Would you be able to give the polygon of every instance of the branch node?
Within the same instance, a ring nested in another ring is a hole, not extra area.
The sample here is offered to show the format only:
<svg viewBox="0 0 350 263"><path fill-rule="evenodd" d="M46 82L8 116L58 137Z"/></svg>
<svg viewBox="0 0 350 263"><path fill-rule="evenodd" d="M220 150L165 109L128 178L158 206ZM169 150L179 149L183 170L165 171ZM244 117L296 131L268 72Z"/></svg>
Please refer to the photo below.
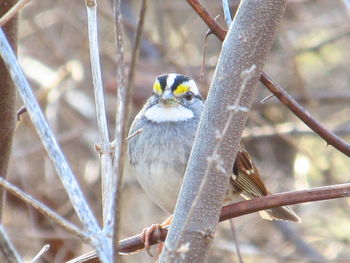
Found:
<svg viewBox="0 0 350 263"><path fill-rule="evenodd" d="M127 141L136 136L142 133L143 132L143 128L141 128L137 130L133 133L127 137L126 136L125 141Z"/></svg>
<svg viewBox="0 0 350 263"><path fill-rule="evenodd" d="M217 153L213 153L213 155L209 156L207 159L208 163L213 163L215 164L215 168L219 171L225 174L226 174L226 169L224 167L224 163L223 161Z"/></svg>
<svg viewBox="0 0 350 263"><path fill-rule="evenodd" d="M227 106L227 110L237 112L241 112L239 111L244 112L248 112L249 110L249 108L241 106L232 105L228 105L230 106Z"/></svg>
<svg viewBox="0 0 350 263"><path fill-rule="evenodd" d="M96 6L96 2L93 0L86 0L86 4L88 7L92 7Z"/></svg>
<svg viewBox="0 0 350 263"><path fill-rule="evenodd" d="M214 238L214 232L212 230L208 229L204 230L197 230L196 232L203 236L203 237L209 241L209 240Z"/></svg>
<svg viewBox="0 0 350 263"><path fill-rule="evenodd" d="M50 249L50 245L49 244L45 244L47 245L44 245L41 249L33 258L30 262L30 263L34 263L36 261L45 253Z"/></svg>
<svg viewBox="0 0 350 263"><path fill-rule="evenodd" d="M177 255L178 253L179 255L183 260L185 257L185 253L187 253L188 252L190 247L190 243L189 242L185 242L187 243L181 244L181 245L176 251Z"/></svg>
<svg viewBox="0 0 350 263"><path fill-rule="evenodd" d="M250 79L256 68L256 66L254 63L250 68L246 69L241 72L240 76L243 80L247 80L246 81Z"/></svg>

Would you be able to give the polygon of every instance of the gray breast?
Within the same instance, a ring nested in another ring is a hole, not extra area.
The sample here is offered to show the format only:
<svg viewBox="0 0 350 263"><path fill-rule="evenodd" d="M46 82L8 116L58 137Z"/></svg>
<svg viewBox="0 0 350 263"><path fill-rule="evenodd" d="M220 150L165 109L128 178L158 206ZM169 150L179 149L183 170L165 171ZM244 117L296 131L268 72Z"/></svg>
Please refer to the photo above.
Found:
<svg viewBox="0 0 350 263"><path fill-rule="evenodd" d="M162 208L172 214L174 209L179 191L182 183L183 177L194 139L199 120L193 119L187 121L175 122L167 122L157 123L151 122L145 118L138 116L134 121L130 130L130 134L143 127L143 132L129 140L128 144L129 146L128 152L131 165L140 184L146 193Z"/></svg>

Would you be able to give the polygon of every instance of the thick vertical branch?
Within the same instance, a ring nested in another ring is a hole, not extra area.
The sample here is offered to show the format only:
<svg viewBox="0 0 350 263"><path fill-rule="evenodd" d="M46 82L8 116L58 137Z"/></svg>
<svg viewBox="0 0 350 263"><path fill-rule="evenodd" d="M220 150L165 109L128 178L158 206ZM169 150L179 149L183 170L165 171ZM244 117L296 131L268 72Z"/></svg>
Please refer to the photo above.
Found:
<svg viewBox="0 0 350 263"><path fill-rule="evenodd" d="M16 121L16 111L15 107L16 91L10 75L5 64L0 57L0 79L1 77L0 86L0 175L6 177L11 150ZM12 47L15 53L17 52L17 16L14 16L3 28L4 32ZM0 18L17 2L15 0L0 1ZM4 196L2 188L0 190L0 222L2 215L2 209Z"/></svg>
<svg viewBox="0 0 350 263"><path fill-rule="evenodd" d="M278 24L285 9L286 1L268 0L264 1L254 0L245 0L241 5L225 39L213 80L186 171L184 181L175 211L173 222L166 240L165 247L159 261L164 262L204 262L218 221L223 199L225 195L229 178L228 174L232 169L238 147L247 117L247 111L253 103L255 86L257 85L262 69L276 32Z"/></svg>

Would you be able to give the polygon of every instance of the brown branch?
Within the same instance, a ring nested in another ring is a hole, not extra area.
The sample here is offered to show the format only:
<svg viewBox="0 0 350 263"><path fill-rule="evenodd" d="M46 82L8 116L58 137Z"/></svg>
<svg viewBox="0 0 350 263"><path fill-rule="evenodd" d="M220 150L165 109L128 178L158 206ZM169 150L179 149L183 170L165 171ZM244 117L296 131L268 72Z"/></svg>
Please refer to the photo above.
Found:
<svg viewBox="0 0 350 263"><path fill-rule="evenodd" d="M326 141L328 145L331 145L346 155L350 157L350 145L346 141L339 137L334 133L326 128L310 115L311 114L307 111L299 104L284 90L276 83L265 73L263 72L261 76L260 75L260 80L265 86L268 89L285 105L297 116L308 126L316 133Z"/></svg>
<svg viewBox="0 0 350 263"><path fill-rule="evenodd" d="M142 34L143 32L145 17L148 4L147 0L143 0L141 4L138 22L135 34L135 37L132 51L132 55L129 73L128 84L130 90L132 85L133 86L135 71L137 60L138 60L140 47Z"/></svg>
<svg viewBox="0 0 350 263"><path fill-rule="evenodd" d="M16 90L8 70L3 60L0 58L0 132L0 173L5 180L8 168L16 122ZM3 28L5 34L15 53L17 53L17 33L18 25L17 27L18 17L14 16ZM0 1L0 17L5 14L11 7L15 5L16 0L7 0L5 1ZM0 222L2 216L3 196L3 192L0 188Z"/></svg>
<svg viewBox="0 0 350 263"><path fill-rule="evenodd" d="M345 197L350 197L350 183L346 184L342 184L320 187L306 190L292 191L270 195L246 201L242 201L225 206L222 209L219 222L233 218L271 208L288 205L333 199ZM120 241L119 246L120 252L126 253L130 253L144 248L144 245L141 239L141 234ZM157 244L160 241L164 241L167 234L167 229L161 229L158 233L156 232L151 235L150 240L151 245ZM72 260L66 263L71 263L84 262L93 263L100 262L94 257L94 252L79 257L81 260L84 256L86 260L81 261L77 261L78 258Z"/></svg>
<svg viewBox="0 0 350 263"><path fill-rule="evenodd" d="M315 119L283 89L269 77L266 73L262 72L260 80L264 85L267 88L285 105L300 119L316 133L327 142L328 145L331 145L346 155L350 157L350 144L348 143L326 128ZM200 4L198 0L187 0L187 1L207 25L216 36L222 41L224 40L226 35L227 31L221 28L220 26L204 7Z"/></svg>
<svg viewBox="0 0 350 263"><path fill-rule="evenodd" d="M214 35L220 40L223 41L225 38L227 31L222 28L210 14L199 2L198 0L186 0L197 13L207 25L211 30Z"/></svg>
<svg viewBox="0 0 350 263"><path fill-rule="evenodd" d="M7 24L7 22L8 22L19 13L20 9L24 7L30 0L20 0L14 5L13 5L11 9L6 12L6 13L1 16L0 21L0 27L1 27Z"/></svg>

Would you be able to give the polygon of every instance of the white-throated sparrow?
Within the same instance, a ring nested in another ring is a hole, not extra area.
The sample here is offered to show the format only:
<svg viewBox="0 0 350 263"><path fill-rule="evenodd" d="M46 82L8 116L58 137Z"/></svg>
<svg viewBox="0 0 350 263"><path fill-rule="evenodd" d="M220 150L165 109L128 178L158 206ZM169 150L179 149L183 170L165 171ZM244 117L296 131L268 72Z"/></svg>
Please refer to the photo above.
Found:
<svg viewBox="0 0 350 263"><path fill-rule="evenodd" d="M199 122L204 103L193 79L181 74L167 74L156 77L153 87L153 94L147 101L132 123L129 133L130 136L142 128L141 133L128 140L128 152L130 163L139 182L146 193L162 208L170 213L174 210L177 199ZM241 145L236 157L232 172L235 176L231 176L229 188L226 201L233 200L238 193L246 199L251 199L269 194L259 175L258 171L248 154ZM270 220L286 220L300 222L300 218L288 207L279 207L259 212L262 218Z"/></svg>

